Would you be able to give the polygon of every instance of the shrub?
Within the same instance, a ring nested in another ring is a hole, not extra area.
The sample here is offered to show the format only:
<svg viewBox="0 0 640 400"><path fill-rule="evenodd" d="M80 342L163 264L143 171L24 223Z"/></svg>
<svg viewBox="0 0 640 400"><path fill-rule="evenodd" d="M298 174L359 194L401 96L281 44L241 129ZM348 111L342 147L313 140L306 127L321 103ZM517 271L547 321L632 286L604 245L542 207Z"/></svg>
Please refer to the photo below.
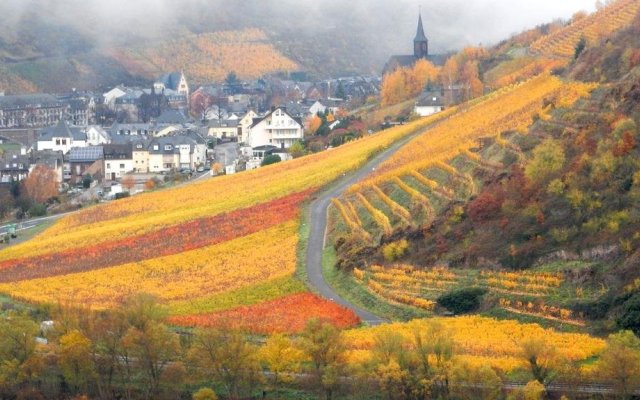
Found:
<svg viewBox="0 0 640 400"><path fill-rule="evenodd" d="M117 200L122 199L122 198L126 198L130 196L130 193L128 192L119 192L121 193L116 193L114 197L116 201Z"/></svg>
<svg viewBox="0 0 640 400"><path fill-rule="evenodd" d="M622 315L616 320L617 324L621 329L625 329L632 330L635 334L640 336L640 293L637 293L632 296L625 302L623 306Z"/></svg>
<svg viewBox="0 0 640 400"><path fill-rule="evenodd" d="M82 180L82 184L83 188L87 189L90 188L91 184L92 184L93 180L92 176L89 174L85 174Z"/></svg>
<svg viewBox="0 0 640 400"><path fill-rule="evenodd" d="M437 300L438 304L443 307L456 314L461 314L470 312L475 310L479 307L481 298L488 291L483 288L472 287L472 288L457 289L440 296Z"/></svg>
<svg viewBox="0 0 640 400"><path fill-rule="evenodd" d="M31 217L38 217L46 215L47 211L47 209L46 205L39 203L35 203L29 208L28 212Z"/></svg>
<svg viewBox="0 0 640 400"><path fill-rule="evenodd" d="M388 244L384 246L382 250L384 258L387 262L392 262L404 256L408 248L408 244L407 240L402 240L396 241Z"/></svg>
<svg viewBox="0 0 640 400"><path fill-rule="evenodd" d="M282 161L280 156L276 154L274 155L269 155L264 158L261 164L261 166L265 166L277 163L281 161Z"/></svg>
<svg viewBox="0 0 640 400"><path fill-rule="evenodd" d="M214 391L212 389L208 388L202 388L200 389L194 393L192 397L193 400L217 400L218 398Z"/></svg>

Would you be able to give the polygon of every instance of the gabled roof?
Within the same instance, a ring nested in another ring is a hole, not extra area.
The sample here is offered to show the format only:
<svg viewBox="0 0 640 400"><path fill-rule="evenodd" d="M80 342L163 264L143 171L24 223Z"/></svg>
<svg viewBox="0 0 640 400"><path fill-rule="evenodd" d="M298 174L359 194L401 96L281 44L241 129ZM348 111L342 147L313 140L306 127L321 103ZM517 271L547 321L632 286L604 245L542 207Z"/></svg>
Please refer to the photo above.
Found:
<svg viewBox="0 0 640 400"><path fill-rule="evenodd" d="M188 122L187 118L181 111L173 109L168 109L163 112L156 120L156 124L184 124Z"/></svg>
<svg viewBox="0 0 640 400"><path fill-rule="evenodd" d="M440 92L427 92L422 95L416 103L416 106L421 107L440 107L445 105L444 99Z"/></svg>
<svg viewBox="0 0 640 400"><path fill-rule="evenodd" d="M159 78L158 82L162 83L167 89L176 90L178 89L182 75L182 73L177 71L163 75Z"/></svg>
<svg viewBox="0 0 640 400"><path fill-rule="evenodd" d="M87 138L85 133L79 128L74 127L70 127L66 121L60 120L56 126L48 128L43 129L41 132L38 141L46 141L50 140L54 138L71 138L78 141L86 141Z"/></svg>
<svg viewBox="0 0 640 400"><path fill-rule="evenodd" d="M280 110L282 111L291 118L295 121L301 126L303 125L301 118L293 116L292 114L288 112L286 107L276 107L276 108L267 113L264 117L256 118L253 119L253 122L250 128L253 128L263 121L270 117L275 111Z"/></svg>
<svg viewBox="0 0 640 400"><path fill-rule="evenodd" d="M130 142L126 144L108 144L103 146L104 155L104 159L107 160L128 159L132 159L132 146Z"/></svg>
<svg viewBox="0 0 640 400"><path fill-rule="evenodd" d="M42 151L35 151L31 153L30 158L31 164L42 164L54 169L62 166L64 157L61 151L44 150Z"/></svg>

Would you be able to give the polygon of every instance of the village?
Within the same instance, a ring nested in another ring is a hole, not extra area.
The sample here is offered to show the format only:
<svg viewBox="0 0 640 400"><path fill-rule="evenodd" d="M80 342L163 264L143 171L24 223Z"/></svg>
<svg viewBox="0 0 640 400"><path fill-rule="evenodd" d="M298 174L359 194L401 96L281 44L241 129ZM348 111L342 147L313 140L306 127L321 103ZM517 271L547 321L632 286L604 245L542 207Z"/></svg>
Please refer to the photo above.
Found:
<svg viewBox="0 0 640 400"><path fill-rule="evenodd" d="M244 82L231 73L223 83L200 86L193 91L184 73L172 72L160 77L148 87L130 87L119 85L103 93L97 93L72 90L63 94L36 94L0 95L0 186L24 181L37 166L54 171L60 193L76 194L85 191L89 193L83 197L77 196L79 200L90 201L113 198L123 191L135 193L153 188L163 181L189 179L196 175L231 174L260 167L264 162L287 161L310 145L305 136L305 128L314 116L331 116L326 128L328 132L340 126L345 133L349 123L339 119L347 115L346 110L379 93L380 79L373 77L353 77L314 83L273 78ZM313 151L323 150L327 145L316 143Z"/></svg>

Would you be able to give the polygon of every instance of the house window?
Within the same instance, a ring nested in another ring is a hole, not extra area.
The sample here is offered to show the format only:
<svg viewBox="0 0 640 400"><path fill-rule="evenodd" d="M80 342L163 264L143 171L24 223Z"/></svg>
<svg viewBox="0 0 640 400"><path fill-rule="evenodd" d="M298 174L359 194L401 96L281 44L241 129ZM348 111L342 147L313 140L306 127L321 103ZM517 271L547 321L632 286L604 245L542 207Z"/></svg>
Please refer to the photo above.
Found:
<svg viewBox="0 0 640 400"><path fill-rule="evenodd" d="M67 144L67 140L66 139L62 139L62 145L66 145Z"/></svg>
<svg viewBox="0 0 640 400"><path fill-rule="evenodd" d="M164 148L165 151L169 151L172 150L173 146L172 148L172 145L165 145Z"/></svg>
<svg viewBox="0 0 640 400"><path fill-rule="evenodd" d="M56 145L60 145L61 143L60 144L60 139L56 139Z"/></svg>
<svg viewBox="0 0 640 400"><path fill-rule="evenodd" d="M142 149L142 144L137 144L136 147L138 149Z"/></svg>
<svg viewBox="0 0 640 400"><path fill-rule="evenodd" d="M156 152L159 148L159 146L158 145L154 145L153 148Z"/></svg>
<svg viewBox="0 0 640 400"><path fill-rule="evenodd" d="M125 168L125 164L120 164L120 169L124 169Z"/></svg>
<svg viewBox="0 0 640 400"><path fill-rule="evenodd" d="M106 168L111 168L110 165L110 163L107 163L106 166Z"/></svg>

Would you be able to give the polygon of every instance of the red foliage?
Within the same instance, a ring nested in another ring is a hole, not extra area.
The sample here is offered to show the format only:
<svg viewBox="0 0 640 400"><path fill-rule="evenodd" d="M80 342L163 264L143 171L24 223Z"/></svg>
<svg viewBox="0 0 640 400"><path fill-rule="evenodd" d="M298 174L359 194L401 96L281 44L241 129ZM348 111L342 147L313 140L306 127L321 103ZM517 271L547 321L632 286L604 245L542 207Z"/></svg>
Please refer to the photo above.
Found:
<svg viewBox="0 0 640 400"><path fill-rule="evenodd" d="M488 188L477 196L473 201L471 201L467 207L467 212L474 222L479 222L487 220L497 215L501 208L504 201L504 193L499 185L495 185L491 188Z"/></svg>
<svg viewBox="0 0 640 400"><path fill-rule="evenodd" d="M625 132L622 137L620 141L614 146L613 151L613 156L620 157L628 154L632 149L636 148L637 144L635 139L633 135L629 132Z"/></svg>
<svg viewBox="0 0 640 400"><path fill-rule="evenodd" d="M196 315L170 317L169 322L176 325L194 327L229 327L259 334L288 333L298 333L302 331L308 321L315 318L327 321L338 328L347 328L355 326L360 322L355 313L333 302L310 293L300 293L249 306L243 306L226 311Z"/></svg>
<svg viewBox="0 0 640 400"><path fill-rule="evenodd" d="M9 282L81 272L175 254L219 243L254 233L290 220L298 216L300 203L307 199L313 189L243 209L186 222L137 236L80 248L71 249L60 252L0 262L0 282Z"/></svg>

